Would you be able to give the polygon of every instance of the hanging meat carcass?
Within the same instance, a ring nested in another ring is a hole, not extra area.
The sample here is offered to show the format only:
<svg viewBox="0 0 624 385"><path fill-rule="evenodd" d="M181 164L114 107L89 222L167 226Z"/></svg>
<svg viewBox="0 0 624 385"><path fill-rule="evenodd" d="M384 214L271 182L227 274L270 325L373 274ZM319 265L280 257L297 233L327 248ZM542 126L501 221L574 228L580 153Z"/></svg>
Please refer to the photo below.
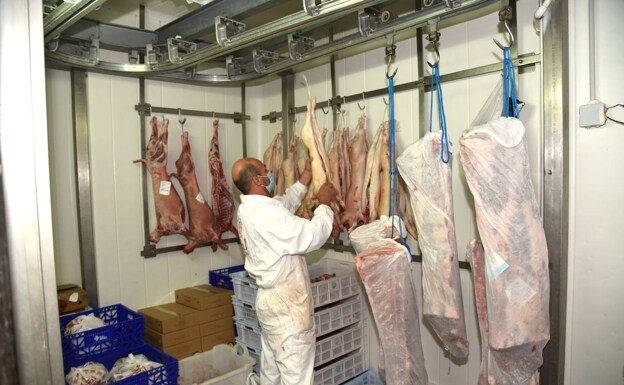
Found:
<svg viewBox="0 0 624 385"><path fill-rule="evenodd" d="M423 315L444 345L453 356L461 358L468 356L468 342L466 333L455 231L451 179L451 164L442 162L440 158L441 141L439 132L427 134L409 147L398 157L397 164L400 172L411 193L411 203L419 235L419 244L422 254Z"/></svg>
<svg viewBox="0 0 624 385"><path fill-rule="evenodd" d="M345 209L341 216L341 224L349 233L360 224L365 223L364 210L362 203L362 190L364 182L364 176L366 165L366 156L368 149L368 133L366 127L366 116L362 115L359 119L355 134L349 145L347 158L350 163L350 183L344 199L345 203Z"/></svg>
<svg viewBox="0 0 624 385"><path fill-rule="evenodd" d="M196 175L194 162L192 158L188 136L188 132L182 133L182 151L176 163L177 173L172 175L178 179L184 190L186 204L188 209L190 233L187 237L189 242L182 248L184 253L190 253L198 246L208 242L212 242L212 248L214 252L218 245L225 250L227 247L221 240L215 224L215 217L212 210L206 201L200 190Z"/></svg>
<svg viewBox="0 0 624 385"><path fill-rule="evenodd" d="M147 145L145 159L134 160L134 163L141 162L145 164L151 176L153 196L156 215L156 228L150 233L149 240L153 243L157 243L163 235L177 234L188 235L188 230L185 225L185 210L182 201L170 179L167 169L168 145L168 126L169 122L166 118L160 128L160 134L157 125L157 118L154 116L151 120L151 135Z"/></svg>
<svg viewBox="0 0 624 385"><path fill-rule="evenodd" d="M539 208L530 175L525 128L519 119L503 117L465 131L460 138L460 150L461 160L471 192L474 198L477 223L485 254L485 281L487 298L489 343L488 383L519 385L538 384L538 369L542 364L542 351L549 338L549 287L547 246Z"/></svg>
<svg viewBox="0 0 624 385"><path fill-rule="evenodd" d="M282 150L282 132L278 132L274 137L271 143L264 153L263 160L267 170L272 172L275 180L275 188L272 195L275 196L284 194L284 185L282 180L281 182L281 165L283 157Z"/></svg>
<svg viewBox="0 0 624 385"><path fill-rule="evenodd" d="M299 174L296 162L297 148L300 140L298 136L293 136L290 143L289 147L288 154L284 160L283 160L281 168L283 177L284 185L284 190L288 189L292 185L298 180Z"/></svg>
<svg viewBox="0 0 624 385"><path fill-rule="evenodd" d="M418 311L416 290L412 277L412 272L408 261L410 257L405 247L391 239L382 239L371 244L363 251L358 253L355 259L357 268L370 302L383 351L383 366L385 370L387 385L424 385L428 384L428 378L425 367L420 332L420 320ZM364 225L352 231L352 235L361 229L370 225Z"/></svg>
<svg viewBox="0 0 624 385"><path fill-rule="evenodd" d="M210 170L212 177L212 197L213 209L215 216L215 222L214 227L220 239L225 232L230 231L238 238L237 229L232 225L235 209L234 196L225 176L221 156L219 150L218 138L219 124L218 120L214 120L213 125L213 137L211 141L211 147L208 157ZM227 250L227 246L222 241L219 245ZM213 243L213 250L217 249Z"/></svg>
<svg viewBox="0 0 624 385"><path fill-rule="evenodd" d="M384 122L379 127L366 156L366 166L364 176L364 180L362 192L362 205L367 223L379 218L378 211L381 183L380 178L380 173L381 167L380 162L381 158L380 155L382 140L385 131L387 136L387 131L389 126L388 122Z"/></svg>

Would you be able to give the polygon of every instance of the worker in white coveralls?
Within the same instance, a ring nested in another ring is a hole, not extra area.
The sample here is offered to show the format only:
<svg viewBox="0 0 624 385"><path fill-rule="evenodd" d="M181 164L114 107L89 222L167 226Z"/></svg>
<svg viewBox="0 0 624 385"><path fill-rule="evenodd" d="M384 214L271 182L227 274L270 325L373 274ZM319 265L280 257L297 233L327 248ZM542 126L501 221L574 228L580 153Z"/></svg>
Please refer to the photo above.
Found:
<svg viewBox="0 0 624 385"><path fill-rule="evenodd" d="M304 254L319 249L327 240L332 230L333 212L328 205L336 199L336 191L330 183L324 184L319 190L317 197L320 204L314 211L311 221L294 215L306 193L312 177L309 159L298 181L288 189L284 195L271 198L275 182L273 176L259 160L254 158L244 158L235 162L232 168L232 177L235 184L243 194L237 214L238 220L237 224L240 240L246 254L245 269L256 281L258 288L255 307L261 328L261 343L262 347L260 381L261 385L313 385L313 368L316 342L310 281Z"/></svg>

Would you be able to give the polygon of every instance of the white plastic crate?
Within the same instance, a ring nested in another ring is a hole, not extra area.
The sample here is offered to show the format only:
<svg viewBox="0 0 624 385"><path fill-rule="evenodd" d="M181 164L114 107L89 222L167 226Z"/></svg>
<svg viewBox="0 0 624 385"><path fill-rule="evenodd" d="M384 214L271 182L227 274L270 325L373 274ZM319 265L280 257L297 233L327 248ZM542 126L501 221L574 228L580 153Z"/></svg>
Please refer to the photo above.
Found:
<svg viewBox="0 0 624 385"><path fill-rule="evenodd" d="M363 321L348 329L323 339L317 339L316 344L314 367L317 367L334 359L361 348L365 346L366 336L366 324L364 319Z"/></svg>
<svg viewBox="0 0 624 385"><path fill-rule="evenodd" d="M335 277L317 282L311 283L311 288L314 308L316 308L342 300L356 295L361 292L361 284L354 265L349 263L325 259L316 264L308 266L310 279L314 279L325 274L336 274Z"/></svg>
<svg viewBox="0 0 624 385"><path fill-rule="evenodd" d="M363 319L363 311L362 296L358 294L358 296L344 301L344 302L320 311L315 311L314 318L317 338L342 328L356 323Z"/></svg>
<svg viewBox="0 0 624 385"><path fill-rule="evenodd" d="M385 383L378 373L369 371L366 372L350 380L342 385L385 385Z"/></svg>
<svg viewBox="0 0 624 385"><path fill-rule="evenodd" d="M251 372L256 360L250 356L246 347L238 344L233 347L227 345L221 344L208 351L197 354L179 361L179 376L177 384L182 385L189 385L193 384L206 385L238 385L245 384L247 377Z"/></svg>
<svg viewBox="0 0 624 385"><path fill-rule="evenodd" d="M234 310L234 316L235 320L243 321L249 324L259 324L258 321L255 306L254 304L245 303L238 300L233 296L232 299L232 303Z"/></svg>
<svg viewBox="0 0 624 385"><path fill-rule="evenodd" d="M314 385L334 385L341 384L359 375L368 369L368 361L367 352L363 351L360 351L337 361L337 362L314 371Z"/></svg>
<svg viewBox="0 0 624 385"><path fill-rule="evenodd" d="M361 283L353 264L334 260L329 260L325 259L316 264L308 266L310 279L314 279L325 274L335 274L335 277L312 283L311 284L312 299L314 308L324 306L361 293ZM256 296L258 288L254 279L250 277L246 271L230 273L234 290L234 297L235 299L248 304L255 304Z"/></svg>
<svg viewBox="0 0 624 385"><path fill-rule="evenodd" d="M237 329L237 335L236 340L242 343L258 352L261 351L262 346L261 343L261 329L259 325L255 324L249 324L245 322L241 321L235 321L236 331Z"/></svg>

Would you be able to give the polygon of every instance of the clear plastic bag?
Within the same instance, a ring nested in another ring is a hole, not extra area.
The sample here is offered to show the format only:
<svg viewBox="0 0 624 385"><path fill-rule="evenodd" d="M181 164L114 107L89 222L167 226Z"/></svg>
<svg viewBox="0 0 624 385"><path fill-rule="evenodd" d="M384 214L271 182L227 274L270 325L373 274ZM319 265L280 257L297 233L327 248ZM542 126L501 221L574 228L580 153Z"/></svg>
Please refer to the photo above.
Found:
<svg viewBox="0 0 624 385"><path fill-rule="evenodd" d="M65 335L69 335L77 333L83 332L101 327L106 326L106 323L101 319L99 318L92 313L87 315L81 315L75 318L67 324L64 333Z"/></svg>
<svg viewBox="0 0 624 385"><path fill-rule="evenodd" d="M357 254L362 252L371 244L381 239L390 238L393 236L393 223L394 225L394 235L402 234L406 234L404 223L398 216L393 216L389 217L385 216L380 216L382 217L368 224L362 225L353 230L349 235L350 241Z"/></svg>
<svg viewBox="0 0 624 385"><path fill-rule="evenodd" d="M503 104L503 78L501 77L492 91L490 95L481 109L469 127L479 126L485 124L502 116Z"/></svg>
<svg viewBox="0 0 624 385"><path fill-rule="evenodd" d="M123 357L117 360L107 376L107 383L112 383L135 375L139 373L145 372L158 367L162 366L162 364L151 361L145 355L141 354L136 355L130 354L126 357Z"/></svg>
<svg viewBox="0 0 624 385"><path fill-rule="evenodd" d="M67 384L72 385L105 385L105 379L108 373L107 369L103 364L95 362L88 362L78 367L72 367L65 378Z"/></svg>

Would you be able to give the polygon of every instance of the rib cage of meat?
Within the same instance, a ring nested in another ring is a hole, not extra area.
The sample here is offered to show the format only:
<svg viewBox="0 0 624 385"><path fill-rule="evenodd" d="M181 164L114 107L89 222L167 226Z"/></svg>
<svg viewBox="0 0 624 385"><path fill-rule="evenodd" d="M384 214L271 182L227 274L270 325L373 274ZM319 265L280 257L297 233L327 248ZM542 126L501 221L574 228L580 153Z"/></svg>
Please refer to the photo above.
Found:
<svg viewBox="0 0 624 385"><path fill-rule="evenodd" d="M542 350L549 339L549 296L548 255L542 222L530 175L525 130L522 122L513 118L499 118L484 125L471 128L463 133L460 140L460 155L470 189L474 197L477 223L485 253L485 261L490 357L488 369L488 383L518 385L537 384L537 370L542 363Z"/></svg>
<svg viewBox="0 0 624 385"><path fill-rule="evenodd" d="M217 245L225 246L220 240L214 226L215 224L215 218L212 210L203 196L199 187L196 175L194 162L192 158L188 136L188 132L182 133L182 151L176 163L177 173L172 175L176 177L180 182L183 188L189 216L189 225L190 229L187 243L183 248L183 252L189 254L198 246L207 242L211 242L214 251Z"/></svg>
<svg viewBox="0 0 624 385"><path fill-rule="evenodd" d="M355 259L358 271L369 299L383 350L383 365L385 369L387 385L428 385L428 378L425 367L420 332L420 326L415 287L412 278L412 273L408 261L409 253L405 247L389 239L383 239L369 245L367 249L357 255Z"/></svg>
<svg viewBox="0 0 624 385"><path fill-rule="evenodd" d="M157 125L157 118L154 116L151 120L151 135L147 145L145 159L134 160L134 163L141 162L145 164L151 176L153 196L156 215L156 228L150 233L149 240L153 243L157 243L163 235L177 234L188 235L188 230L185 225L185 210L182 201L170 179L167 169L168 145L168 125L169 121L165 119L159 131Z"/></svg>
<svg viewBox="0 0 624 385"><path fill-rule="evenodd" d="M397 160L399 170L410 191L412 208L419 235L419 244L422 255L423 314L444 345L453 356L462 358L468 356L468 342L466 332L459 269L455 230L451 176L451 164L440 161L440 132L427 134L404 150Z"/></svg>
<svg viewBox="0 0 624 385"><path fill-rule="evenodd" d="M230 231L238 238L238 231L233 224L233 220L235 209L234 198L230 187L224 174L222 161L219 149L218 137L219 125L218 120L214 120L213 125L213 136L211 142L211 148L208 156L210 170L212 177L212 196L213 208L215 215L215 229L220 239L225 232ZM229 248L221 241L220 246L226 250ZM217 249L213 244L213 250Z"/></svg>

